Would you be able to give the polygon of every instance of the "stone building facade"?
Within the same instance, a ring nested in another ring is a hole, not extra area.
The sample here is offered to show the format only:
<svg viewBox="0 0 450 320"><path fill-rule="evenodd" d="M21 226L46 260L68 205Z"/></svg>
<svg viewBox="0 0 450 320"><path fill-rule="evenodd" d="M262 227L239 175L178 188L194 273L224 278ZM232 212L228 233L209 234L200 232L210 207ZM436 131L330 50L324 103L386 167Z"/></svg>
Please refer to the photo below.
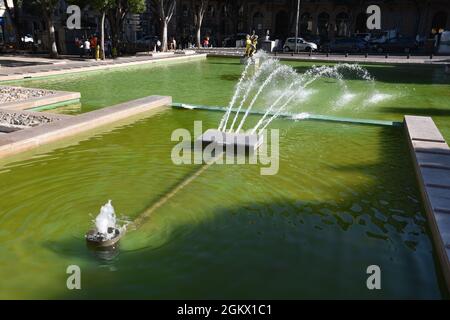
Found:
<svg viewBox="0 0 450 320"><path fill-rule="evenodd" d="M440 29L450 30L450 0L373 0L369 1L361 0L301 0L299 29L301 35L318 36L325 39L332 39L338 37L347 37L357 33L367 32L366 26L367 16L365 12L368 6L372 4L380 5L381 10L381 30L395 30L403 36L410 37L430 37L433 31ZM268 29L272 38L284 39L295 34L296 8L297 0L249 0L245 1L235 0L210 0L202 28L202 35L210 35L219 45L225 37L239 33L248 33L254 31L260 35L265 35ZM177 13L173 19L171 32L179 37L195 34L195 27L193 26L194 0L177 0Z"/></svg>

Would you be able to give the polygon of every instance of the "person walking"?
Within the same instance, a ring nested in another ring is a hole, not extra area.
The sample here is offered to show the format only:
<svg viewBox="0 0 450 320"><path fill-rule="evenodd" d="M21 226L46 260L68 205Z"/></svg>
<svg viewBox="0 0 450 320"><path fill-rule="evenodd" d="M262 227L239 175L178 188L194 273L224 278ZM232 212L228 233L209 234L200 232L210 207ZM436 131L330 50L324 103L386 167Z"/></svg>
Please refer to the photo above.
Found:
<svg viewBox="0 0 450 320"><path fill-rule="evenodd" d="M208 48L209 46L209 40L210 40L208 36L206 37L205 38L203 42L203 46L204 48Z"/></svg>
<svg viewBox="0 0 450 320"><path fill-rule="evenodd" d="M90 47L92 50L92 56L95 60L96 56L96 50L98 42L98 40L96 36L94 35L93 34L90 40Z"/></svg>
<svg viewBox="0 0 450 320"><path fill-rule="evenodd" d="M90 42L88 39L85 39L83 46L84 55L88 57L90 57L91 53L90 47L91 49Z"/></svg>

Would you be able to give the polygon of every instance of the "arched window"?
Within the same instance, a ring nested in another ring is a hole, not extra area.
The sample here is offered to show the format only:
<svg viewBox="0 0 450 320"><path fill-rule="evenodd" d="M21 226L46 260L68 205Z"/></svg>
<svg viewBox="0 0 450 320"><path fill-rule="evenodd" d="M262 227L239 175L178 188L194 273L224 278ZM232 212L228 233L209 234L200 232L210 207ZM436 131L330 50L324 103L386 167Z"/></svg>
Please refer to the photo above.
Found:
<svg viewBox="0 0 450 320"><path fill-rule="evenodd" d="M328 37L329 22L329 18L330 18L329 14L325 12L321 12L323 13L319 14L317 23L318 23L317 27L318 33L321 37L326 38Z"/></svg>
<svg viewBox="0 0 450 320"><path fill-rule="evenodd" d="M300 24L300 34L303 35L308 34L312 32L312 18L310 14L308 13L304 13L301 15Z"/></svg>
<svg viewBox="0 0 450 320"><path fill-rule="evenodd" d="M435 13L432 20L432 26L431 26L433 31L431 32L435 33L446 28L447 20L447 13L442 11Z"/></svg>
<svg viewBox="0 0 450 320"><path fill-rule="evenodd" d="M365 13L359 13L356 18L355 25L355 33L363 33L367 31L367 14Z"/></svg>
<svg viewBox="0 0 450 320"><path fill-rule="evenodd" d="M253 28L256 32L260 34L263 30L263 23L264 17L262 13L258 12L256 12L253 16Z"/></svg>
<svg viewBox="0 0 450 320"><path fill-rule="evenodd" d="M343 37L348 36L349 24L349 17L347 13L343 12L340 12L336 17L336 35L339 37Z"/></svg>
<svg viewBox="0 0 450 320"><path fill-rule="evenodd" d="M213 18L214 16L215 18L215 7L211 5L210 5L208 9L209 15L209 16Z"/></svg>
<svg viewBox="0 0 450 320"><path fill-rule="evenodd" d="M275 36L278 38L283 38L283 39L289 36L289 16L287 12L283 10L277 13L276 17L275 32Z"/></svg>
<svg viewBox="0 0 450 320"><path fill-rule="evenodd" d="M245 16L244 15L244 7L245 6L241 5L238 10L238 15L241 17Z"/></svg>

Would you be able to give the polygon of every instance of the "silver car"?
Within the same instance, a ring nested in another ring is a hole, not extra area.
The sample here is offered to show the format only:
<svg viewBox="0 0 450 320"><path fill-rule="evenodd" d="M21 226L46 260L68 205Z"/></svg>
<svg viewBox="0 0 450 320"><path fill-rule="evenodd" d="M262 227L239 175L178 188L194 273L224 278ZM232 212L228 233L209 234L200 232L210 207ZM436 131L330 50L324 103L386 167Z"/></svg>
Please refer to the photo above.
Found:
<svg viewBox="0 0 450 320"><path fill-rule="evenodd" d="M316 51L318 48L317 44L310 42L305 41L303 38L297 38L297 50L300 51ZM285 43L283 47L283 51L285 52L294 51L296 50L295 45L295 38L287 38Z"/></svg>

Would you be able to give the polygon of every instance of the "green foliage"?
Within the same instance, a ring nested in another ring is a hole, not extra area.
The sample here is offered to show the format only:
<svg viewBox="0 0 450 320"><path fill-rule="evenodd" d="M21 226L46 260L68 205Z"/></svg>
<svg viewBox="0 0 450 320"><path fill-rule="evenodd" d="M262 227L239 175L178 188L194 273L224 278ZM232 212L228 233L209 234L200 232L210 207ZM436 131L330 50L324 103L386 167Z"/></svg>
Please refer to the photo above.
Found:
<svg viewBox="0 0 450 320"><path fill-rule="evenodd" d="M131 13L140 13L144 12L146 7L145 5L146 1L144 0L71 0L70 4L78 5L82 8L89 6L91 8L98 11L115 10L119 9L124 10Z"/></svg>
<svg viewBox="0 0 450 320"><path fill-rule="evenodd" d="M146 1L144 0L124 0L127 1L129 4L129 11L132 13L141 13L145 11L146 7Z"/></svg>
<svg viewBox="0 0 450 320"><path fill-rule="evenodd" d="M56 6L59 2L59 0L31 0L32 3L36 3L35 4L40 6L43 11L48 12L53 12L53 11L56 7Z"/></svg>

